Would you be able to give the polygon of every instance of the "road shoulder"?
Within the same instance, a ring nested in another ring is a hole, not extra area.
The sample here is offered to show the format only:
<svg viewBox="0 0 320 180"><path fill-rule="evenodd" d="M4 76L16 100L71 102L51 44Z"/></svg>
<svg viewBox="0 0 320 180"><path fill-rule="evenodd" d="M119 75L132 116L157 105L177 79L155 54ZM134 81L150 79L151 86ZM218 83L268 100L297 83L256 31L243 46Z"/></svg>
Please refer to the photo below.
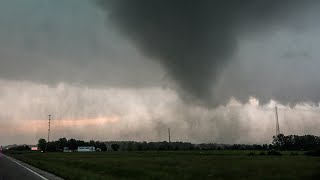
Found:
<svg viewBox="0 0 320 180"><path fill-rule="evenodd" d="M40 169L30 165L22 161L16 159L10 156L3 154L1 154L5 157L9 159L15 163L16 163L30 171L36 174L40 177L44 179L55 180L62 180L64 179L48 172L44 171Z"/></svg>

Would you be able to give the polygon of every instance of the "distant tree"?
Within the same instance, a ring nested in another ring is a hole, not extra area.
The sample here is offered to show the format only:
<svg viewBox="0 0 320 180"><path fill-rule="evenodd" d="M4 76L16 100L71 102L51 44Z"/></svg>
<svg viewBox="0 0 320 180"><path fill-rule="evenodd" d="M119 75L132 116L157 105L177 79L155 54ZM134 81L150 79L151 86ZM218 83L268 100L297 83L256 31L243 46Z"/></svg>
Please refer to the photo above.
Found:
<svg viewBox="0 0 320 180"><path fill-rule="evenodd" d="M76 140L74 139L69 139L68 142L68 148L71 150L76 150L78 148L78 144Z"/></svg>
<svg viewBox="0 0 320 180"><path fill-rule="evenodd" d="M79 146L90 146L90 143L89 142L85 142L82 140L76 140L76 148ZM94 146L94 145L93 144L93 146Z"/></svg>
<svg viewBox="0 0 320 180"><path fill-rule="evenodd" d="M282 154L280 152L273 150L270 151L269 152L268 150L267 155L277 156L281 156Z"/></svg>
<svg viewBox="0 0 320 180"><path fill-rule="evenodd" d="M317 149L320 145L320 137L315 136L311 135L305 135L301 136L293 135L284 136L283 134L279 134L278 136L274 136L273 139L273 146L275 149L284 150L312 150Z"/></svg>
<svg viewBox="0 0 320 180"><path fill-rule="evenodd" d="M22 151L27 151L32 149L28 146L26 145L19 145L21 146L17 146L9 148L9 150Z"/></svg>
<svg viewBox="0 0 320 180"><path fill-rule="evenodd" d="M273 140L272 143L276 149L280 149L282 150L284 149L285 141L285 136L282 134L280 134L276 136L273 136Z"/></svg>
<svg viewBox="0 0 320 180"><path fill-rule="evenodd" d="M95 146L96 148L100 148L102 152L103 151L106 151L107 149L107 147L105 143L97 141L96 143L95 141Z"/></svg>
<svg viewBox="0 0 320 180"><path fill-rule="evenodd" d="M134 150L133 149L133 143L131 142L129 142L127 146L127 150L130 151Z"/></svg>
<svg viewBox="0 0 320 180"><path fill-rule="evenodd" d="M38 140L38 149L42 151L45 151L46 146L46 142L47 143L45 139L42 138Z"/></svg>
<svg viewBox="0 0 320 180"><path fill-rule="evenodd" d="M96 146L96 142L94 140L90 140L89 143L90 146Z"/></svg>
<svg viewBox="0 0 320 180"><path fill-rule="evenodd" d="M32 149L28 146L26 145L22 145L20 146L16 146L9 148L9 150L22 151L29 151Z"/></svg>
<svg viewBox="0 0 320 180"><path fill-rule="evenodd" d="M117 144L112 144L111 147L113 151L118 151L119 147L119 145Z"/></svg>
<svg viewBox="0 0 320 180"><path fill-rule="evenodd" d="M46 151L50 152L54 152L58 150L57 149L56 142L52 141L51 142L47 142L47 144Z"/></svg>
<svg viewBox="0 0 320 180"><path fill-rule="evenodd" d="M107 147L106 144L102 143L100 145L100 149L103 151L107 151Z"/></svg>
<svg viewBox="0 0 320 180"><path fill-rule="evenodd" d="M68 146L68 140L65 138L61 138L56 142L57 144L57 149L59 150L63 150L63 148Z"/></svg>

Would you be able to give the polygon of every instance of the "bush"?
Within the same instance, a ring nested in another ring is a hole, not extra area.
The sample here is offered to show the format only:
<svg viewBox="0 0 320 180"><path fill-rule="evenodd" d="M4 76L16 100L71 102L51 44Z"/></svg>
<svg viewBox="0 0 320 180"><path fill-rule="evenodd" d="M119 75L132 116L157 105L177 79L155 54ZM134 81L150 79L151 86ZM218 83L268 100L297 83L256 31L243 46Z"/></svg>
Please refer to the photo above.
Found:
<svg viewBox="0 0 320 180"><path fill-rule="evenodd" d="M267 154L264 152L260 152L259 155L261 156L265 156Z"/></svg>
<svg viewBox="0 0 320 180"><path fill-rule="evenodd" d="M254 152L250 152L249 154L248 152L248 156L254 156L256 154Z"/></svg>
<svg viewBox="0 0 320 180"><path fill-rule="evenodd" d="M111 147L113 151L118 151L119 147L119 145L117 144L112 144Z"/></svg>
<svg viewBox="0 0 320 180"><path fill-rule="evenodd" d="M9 148L9 150L14 151L30 151L31 149L29 146L25 145L20 145L22 146L18 146Z"/></svg>
<svg viewBox="0 0 320 180"><path fill-rule="evenodd" d="M267 154L273 156L281 156L282 154L280 152L273 150L270 151L269 150Z"/></svg>

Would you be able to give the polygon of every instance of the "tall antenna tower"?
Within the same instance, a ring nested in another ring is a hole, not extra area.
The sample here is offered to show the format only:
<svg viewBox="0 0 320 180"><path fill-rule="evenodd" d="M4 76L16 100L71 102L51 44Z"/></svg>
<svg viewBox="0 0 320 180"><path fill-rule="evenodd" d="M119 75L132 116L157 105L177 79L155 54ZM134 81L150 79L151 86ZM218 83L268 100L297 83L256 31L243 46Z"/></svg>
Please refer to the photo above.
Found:
<svg viewBox="0 0 320 180"><path fill-rule="evenodd" d="M168 132L169 144L171 141L170 132L170 128L168 128Z"/></svg>
<svg viewBox="0 0 320 180"><path fill-rule="evenodd" d="M279 123L278 118L278 110L276 105L275 107L275 111L276 125L276 135L277 137L280 133Z"/></svg>
<svg viewBox="0 0 320 180"><path fill-rule="evenodd" d="M50 127L51 115L49 115L48 128L48 135L47 142L51 141L50 140Z"/></svg>

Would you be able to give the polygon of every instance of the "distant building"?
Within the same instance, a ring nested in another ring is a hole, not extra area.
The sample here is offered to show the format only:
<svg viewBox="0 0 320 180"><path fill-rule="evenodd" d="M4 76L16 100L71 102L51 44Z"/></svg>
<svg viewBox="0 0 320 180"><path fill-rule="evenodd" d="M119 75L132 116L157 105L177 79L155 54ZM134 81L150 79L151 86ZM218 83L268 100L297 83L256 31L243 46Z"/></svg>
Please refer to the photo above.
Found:
<svg viewBox="0 0 320 180"><path fill-rule="evenodd" d="M40 149L37 147L31 147L31 150L34 151L38 151Z"/></svg>
<svg viewBox="0 0 320 180"><path fill-rule="evenodd" d="M95 147L93 146L79 146L77 150L79 152L94 152L95 151Z"/></svg>

